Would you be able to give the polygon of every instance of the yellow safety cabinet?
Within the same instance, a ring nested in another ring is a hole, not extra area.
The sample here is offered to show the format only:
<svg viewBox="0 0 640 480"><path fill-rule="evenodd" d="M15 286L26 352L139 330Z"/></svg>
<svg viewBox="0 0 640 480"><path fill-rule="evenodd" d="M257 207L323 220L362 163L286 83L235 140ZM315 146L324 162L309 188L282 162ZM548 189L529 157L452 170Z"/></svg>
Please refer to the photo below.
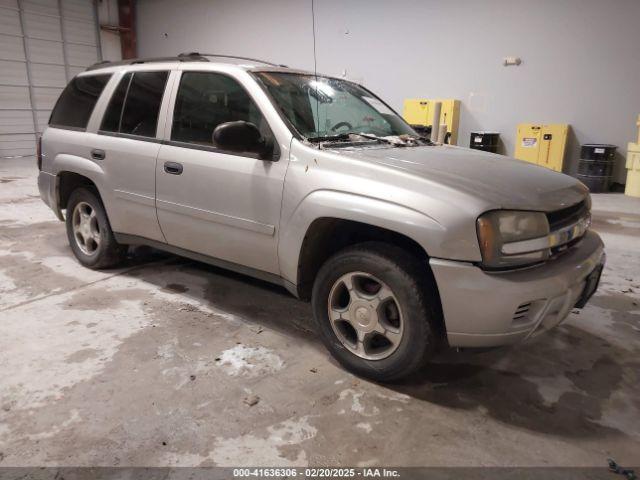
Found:
<svg viewBox="0 0 640 480"><path fill-rule="evenodd" d="M410 125L431 126L433 114L432 106L434 102L441 102L441 107L440 124L447 124L447 130L450 134L450 143L454 145L457 144L458 127L459 123L460 101L453 99L405 99L403 109L403 117Z"/></svg>
<svg viewBox="0 0 640 480"><path fill-rule="evenodd" d="M517 128L517 136L514 157L518 159L537 164L559 172L562 172L568 129L568 125L564 124L551 124L547 125L537 124L519 124Z"/></svg>
<svg viewBox="0 0 640 480"><path fill-rule="evenodd" d="M628 150L626 162L627 176L625 190L625 194L631 196L640 197L640 115L638 118L637 125L639 128L638 139L638 143L628 143Z"/></svg>

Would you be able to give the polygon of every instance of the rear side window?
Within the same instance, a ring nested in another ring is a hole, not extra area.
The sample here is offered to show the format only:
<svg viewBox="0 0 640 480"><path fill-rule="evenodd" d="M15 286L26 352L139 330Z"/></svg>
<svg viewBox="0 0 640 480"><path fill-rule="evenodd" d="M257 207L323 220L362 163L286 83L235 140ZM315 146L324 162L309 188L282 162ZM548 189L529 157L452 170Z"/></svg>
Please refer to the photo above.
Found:
<svg viewBox="0 0 640 480"><path fill-rule="evenodd" d="M129 73L123 77L113 94L101 125L101 130L147 137L155 137L160 107L168 75L166 71L160 72L141 72Z"/></svg>
<svg viewBox="0 0 640 480"><path fill-rule="evenodd" d="M121 116L127 91L132 77L132 73L127 73L121 80L118 86L112 96L103 119L100 129L105 131L114 132L118 132L119 130Z"/></svg>
<svg viewBox="0 0 640 480"><path fill-rule="evenodd" d="M63 127L81 129L86 129L89 119L97 101L105 86L112 74L104 74L102 75L82 76L76 77L69 83L60 96L53 110L48 124L55 127Z"/></svg>

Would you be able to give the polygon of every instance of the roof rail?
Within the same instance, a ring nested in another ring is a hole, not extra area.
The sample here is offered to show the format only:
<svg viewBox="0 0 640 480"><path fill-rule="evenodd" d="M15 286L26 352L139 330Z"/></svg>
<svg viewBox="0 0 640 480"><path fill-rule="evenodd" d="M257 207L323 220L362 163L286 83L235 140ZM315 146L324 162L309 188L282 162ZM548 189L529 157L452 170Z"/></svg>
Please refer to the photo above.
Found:
<svg viewBox="0 0 640 480"><path fill-rule="evenodd" d="M111 62L112 61L104 61L98 62L88 67L85 71L89 71L105 67L138 64L161 62L168 62L177 61L181 62L192 61L208 62L210 60L207 57L235 59L256 62L276 67L287 67L286 65L278 64L254 58L221 54L210 54L206 53L202 54L197 52L189 52L185 53L182 53L176 56L144 58L137 58Z"/></svg>
<svg viewBox="0 0 640 480"><path fill-rule="evenodd" d="M276 67L287 67L286 65L273 63L268 61L263 60L249 57L222 54L210 53L189 52L180 54L182 56L190 56L209 57L224 58L244 60L249 61L256 62Z"/></svg>
<svg viewBox="0 0 640 480"><path fill-rule="evenodd" d="M117 61L104 61L98 62L88 67L85 71L89 71L112 66L116 66L162 62L173 62L177 61L181 62L190 61L195 61L208 62L208 59L196 53L190 53L186 54L180 54L176 56L142 58L136 58Z"/></svg>

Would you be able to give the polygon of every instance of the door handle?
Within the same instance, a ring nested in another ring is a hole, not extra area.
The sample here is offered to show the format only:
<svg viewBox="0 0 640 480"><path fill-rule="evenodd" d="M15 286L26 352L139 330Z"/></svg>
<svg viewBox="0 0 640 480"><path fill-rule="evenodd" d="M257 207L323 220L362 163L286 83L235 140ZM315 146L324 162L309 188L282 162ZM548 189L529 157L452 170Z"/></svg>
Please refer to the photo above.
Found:
<svg viewBox="0 0 640 480"><path fill-rule="evenodd" d="M104 150L98 149L92 149L91 152L91 157L96 160L104 160L106 155Z"/></svg>
<svg viewBox="0 0 640 480"><path fill-rule="evenodd" d="M183 171L183 165L179 163L175 162L165 162L164 165L164 171L169 174L176 175L180 175Z"/></svg>

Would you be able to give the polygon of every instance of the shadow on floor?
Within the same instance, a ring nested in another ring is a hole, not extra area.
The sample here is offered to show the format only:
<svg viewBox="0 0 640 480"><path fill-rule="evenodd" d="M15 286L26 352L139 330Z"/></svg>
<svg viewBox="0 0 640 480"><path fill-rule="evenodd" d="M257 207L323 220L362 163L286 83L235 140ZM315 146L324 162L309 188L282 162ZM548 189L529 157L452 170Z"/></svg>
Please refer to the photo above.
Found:
<svg viewBox="0 0 640 480"><path fill-rule="evenodd" d="M316 336L310 304L299 300L294 297L282 287L267 282L213 266L163 252L147 247L136 247L123 266L125 270L132 269L124 275L132 276L154 285L164 292L184 296L242 318L248 321L290 336L296 336L303 340L320 345ZM176 282L174 273L178 271L203 278L207 286L203 292L187 284ZM145 268L138 268L153 263L158 264L153 269Z"/></svg>
<svg viewBox="0 0 640 480"><path fill-rule="evenodd" d="M480 409L487 415L499 421L530 430L570 437L596 436L623 433L605 423L605 404L615 391L622 390L625 371L640 369L640 364L628 361L629 353L619 349L602 338L570 325L565 325L536 339L519 346L480 353L443 352L421 373L398 384L385 386L416 399L450 408L468 410ZM138 247L128 261L125 274L154 284L163 291L187 296L221 310L242 317L248 321L307 342L312 348L323 349L315 333L310 305L294 298L282 288L262 281L144 247ZM202 291L172 280L178 271L201 277L208 286ZM640 409L637 391L635 397L630 399ZM327 361L334 361L327 354ZM626 389L623 395L631 395Z"/></svg>
<svg viewBox="0 0 640 480"><path fill-rule="evenodd" d="M623 434L620 430L607 425L606 405L614 391L640 409L637 393L627 389L638 390L628 381L629 375L640 368L640 362L629 361L629 352L622 351L602 338L575 327L565 325L523 345L476 354L470 353L446 354L431 364L427 370L390 388L418 399L450 408L466 410L482 409L484 414L507 424L539 432L570 437L596 437L608 434Z"/></svg>

